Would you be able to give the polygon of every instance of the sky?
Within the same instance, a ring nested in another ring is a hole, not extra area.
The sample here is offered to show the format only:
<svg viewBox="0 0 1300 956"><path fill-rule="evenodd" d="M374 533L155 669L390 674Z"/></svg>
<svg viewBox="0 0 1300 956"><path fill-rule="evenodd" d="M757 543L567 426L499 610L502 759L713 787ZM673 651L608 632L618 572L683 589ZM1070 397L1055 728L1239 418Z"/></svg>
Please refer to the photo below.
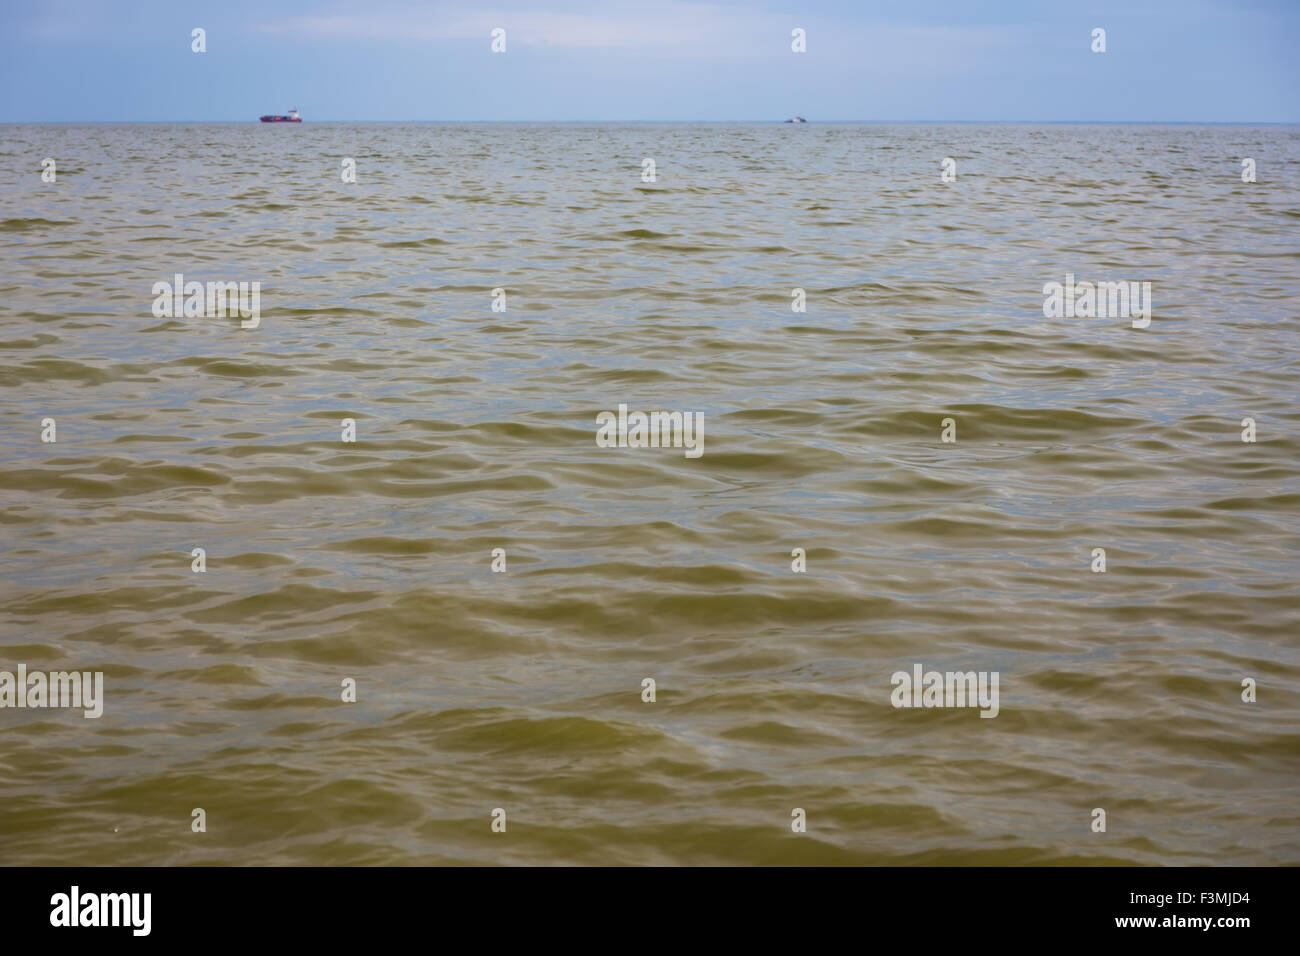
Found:
<svg viewBox="0 0 1300 956"><path fill-rule="evenodd" d="M1300 122L1300 0L1123 0L1095 4L1060 0L829 0L807 3L586 0L447 0L0 0L0 122L153 121L252 121L263 113L299 108L305 121L773 121L799 115L818 121ZM192 29L205 30L206 52L192 52ZM1106 53L1092 52L1094 28L1105 29ZM493 29L505 29L505 53L491 51ZM791 51L794 29L805 31L806 53Z"/></svg>

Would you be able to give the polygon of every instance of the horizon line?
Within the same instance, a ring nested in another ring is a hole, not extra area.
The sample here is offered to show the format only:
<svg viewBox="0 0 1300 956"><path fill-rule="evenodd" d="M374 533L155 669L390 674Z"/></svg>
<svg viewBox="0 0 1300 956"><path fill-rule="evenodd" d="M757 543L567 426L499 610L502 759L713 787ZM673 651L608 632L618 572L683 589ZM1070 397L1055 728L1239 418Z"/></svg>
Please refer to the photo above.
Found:
<svg viewBox="0 0 1300 956"><path fill-rule="evenodd" d="M407 119L385 120L327 118L303 121L299 124L262 124L260 119L142 119L0 120L0 125L97 125L124 124L147 125L153 124L306 125L314 123L393 124L598 124L717 124L730 123L792 125L943 124L1013 125L1020 124L1047 125L1181 125L1188 126L1221 125L1279 126L1300 125L1300 120L1191 120L973 119L841 119L807 120L801 123L793 123L789 120L755 119L550 119Z"/></svg>

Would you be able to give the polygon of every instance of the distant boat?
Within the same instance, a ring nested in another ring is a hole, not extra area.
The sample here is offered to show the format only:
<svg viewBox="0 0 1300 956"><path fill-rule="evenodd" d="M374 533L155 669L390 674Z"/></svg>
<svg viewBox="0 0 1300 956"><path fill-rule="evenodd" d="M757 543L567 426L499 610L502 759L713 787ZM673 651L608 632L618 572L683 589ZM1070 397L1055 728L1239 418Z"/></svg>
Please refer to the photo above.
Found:
<svg viewBox="0 0 1300 956"><path fill-rule="evenodd" d="M805 123L808 121L806 119L800 116L797 116L791 119L788 119L783 122L790 123Z"/></svg>
<svg viewBox="0 0 1300 956"><path fill-rule="evenodd" d="M264 123L301 123L302 121L296 109L291 109L285 115L273 114L264 115L260 117L260 121Z"/></svg>

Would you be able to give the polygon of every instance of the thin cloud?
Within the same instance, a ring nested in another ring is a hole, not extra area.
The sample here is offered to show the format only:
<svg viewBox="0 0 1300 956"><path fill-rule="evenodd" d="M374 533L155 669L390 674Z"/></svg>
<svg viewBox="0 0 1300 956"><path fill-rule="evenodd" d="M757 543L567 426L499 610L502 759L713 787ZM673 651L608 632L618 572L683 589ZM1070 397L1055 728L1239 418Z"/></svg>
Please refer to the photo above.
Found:
<svg viewBox="0 0 1300 956"><path fill-rule="evenodd" d="M808 26L796 17L777 16L716 4L667 3L648 6L638 5L619 12L602 13L423 9L408 11L381 10L318 16L289 17L255 24L259 32L308 38L415 40L480 40L486 45L494 27L506 28L509 45L625 50L664 50L715 53L751 47L756 40L780 47L794 26Z"/></svg>
<svg viewBox="0 0 1300 956"><path fill-rule="evenodd" d="M255 24L256 31L308 40L479 41L487 48L493 28L506 28L508 47L636 52L696 58L759 57L788 53L792 28L805 28L810 55L824 63L836 57L852 71L873 74L923 65L933 73L947 74L1002 57L1008 49L1034 42L1025 27L875 25L800 14L776 14L720 4L671 2L662 4L604 8L599 13L456 9L396 10L390 7L317 16L289 17Z"/></svg>

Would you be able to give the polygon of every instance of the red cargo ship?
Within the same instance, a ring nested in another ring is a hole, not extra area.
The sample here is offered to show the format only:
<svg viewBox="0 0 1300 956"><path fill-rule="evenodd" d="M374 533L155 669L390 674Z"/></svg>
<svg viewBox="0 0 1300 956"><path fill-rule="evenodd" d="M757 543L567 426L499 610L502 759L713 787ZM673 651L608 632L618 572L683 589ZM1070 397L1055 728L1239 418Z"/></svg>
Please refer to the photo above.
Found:
<svg viewBox="0 0 1300 956"><path fill-rule="evenodd" d="M260 117L260 121L264 123L301 123L302 121L296 109L290 109L286 115L264 115Z"/></svg>

